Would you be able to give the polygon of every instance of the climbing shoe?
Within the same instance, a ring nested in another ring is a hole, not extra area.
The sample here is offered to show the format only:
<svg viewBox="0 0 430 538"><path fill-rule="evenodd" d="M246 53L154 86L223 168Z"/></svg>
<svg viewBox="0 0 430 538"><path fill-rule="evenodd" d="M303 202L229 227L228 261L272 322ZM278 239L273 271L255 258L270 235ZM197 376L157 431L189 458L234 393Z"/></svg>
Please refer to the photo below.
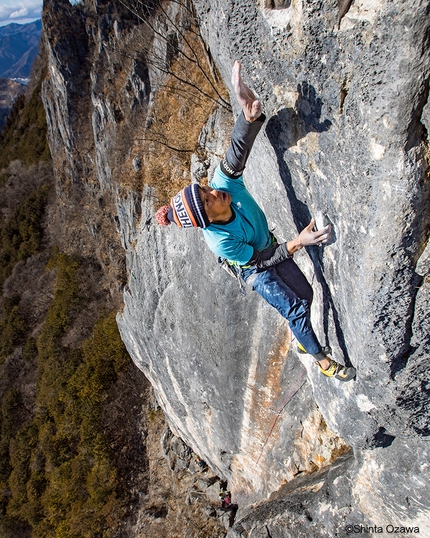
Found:
<svg viewBox="0 0 430 538"><path fill-rule="evenodd" d="M348 381L354 378L356 374L356 371L354 367L348 367L338 363L334 360L330 358L330 365L325 371L321 366L317 360L316 364L319 368L322 374L328 377L333 377L341 381Z"/></svg>
<svg viewBox="0 0 430 538"><path fill-rule="evenodd" d="M307 354L307 352L305 348L299 343L297 343L297 351L302 354Z"/></svg>
<svg viewBox="0 0 430 538"><path fill-rule="evenodd" d="M327 370L324 370L321 366L317 360L315 363L323 374L328 377L334 377L339 380L344 381L348 381L354 378L356 374L356 371L354 367L348 367L338 363L334 360L330 358L330 364ZM326 356L331 354L332 350L330 346L326 346L322 348L321 353ZM297 345L297 351L301 354L307 354L307 352L303 345L298 342Z"/></svg>

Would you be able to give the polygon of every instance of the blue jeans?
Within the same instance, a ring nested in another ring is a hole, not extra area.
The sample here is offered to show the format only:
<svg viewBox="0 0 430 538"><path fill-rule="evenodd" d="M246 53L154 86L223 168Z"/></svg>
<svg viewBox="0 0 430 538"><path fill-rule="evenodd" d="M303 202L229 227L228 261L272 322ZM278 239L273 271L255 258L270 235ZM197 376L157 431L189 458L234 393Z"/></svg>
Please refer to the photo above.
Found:
<svg viewBox="0 0 430 538"><path fill-rule="evenodd" d="M260 272L256 268L242 269L242 277L245 281L253 274L257 273L252 284L253 289L281 314L287 320L292 331L297 340L310 354L315 355L321 352L322 348L312 328L310 318L310 308L313 297L313 290L306 278L292 259L287 259L278 264Z"/></svg>

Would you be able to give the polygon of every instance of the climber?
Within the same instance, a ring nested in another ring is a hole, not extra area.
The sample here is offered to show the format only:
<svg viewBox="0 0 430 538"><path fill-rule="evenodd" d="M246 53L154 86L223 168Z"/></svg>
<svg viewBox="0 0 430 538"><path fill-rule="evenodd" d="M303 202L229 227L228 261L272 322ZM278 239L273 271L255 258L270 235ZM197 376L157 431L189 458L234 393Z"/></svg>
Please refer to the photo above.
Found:
<svg viewBox="0 0 430 538"><path fill-rule="evenodd" d="M233 129L230 145L223 160L217 168L210 186L200 186L196 182L186 187L173 197L169 206L164 206L157 211L156 218L159 224L168 226L173 221L181 228L200 227L208 246L234 273L280 312L288 321L291 329L297 340L299 351L312 355L321 372L326 376L348 381L355 376L355 368L340 365L329 356L330 349L321 346L311 326L310 309L314 291L292 258L296 252L305 246L325 244L331 232L329 225L315 232L313 219L295 239L279 244L269 229L265 215L246 188L242 176L251 148L265 120L260 102L242 80L240 62L235 62L232 72L232 82L238 102L242 109Z"/></svg>
<svg viewBox="0 0 430 538"><path fill-rule="evenodd" d="M224 494L221 498L221 509L225 511L237 511L238 507L238 503L232 503L231 497L231 493L228 491L229 492L224 492Z"/></svg>
<svg viewBox="0 0 430 538"><path fill-rule="evenodd" d="M197 455L195 460L198 466L202 469L206 469L207 467L207 463L198 456Z"/></svg>

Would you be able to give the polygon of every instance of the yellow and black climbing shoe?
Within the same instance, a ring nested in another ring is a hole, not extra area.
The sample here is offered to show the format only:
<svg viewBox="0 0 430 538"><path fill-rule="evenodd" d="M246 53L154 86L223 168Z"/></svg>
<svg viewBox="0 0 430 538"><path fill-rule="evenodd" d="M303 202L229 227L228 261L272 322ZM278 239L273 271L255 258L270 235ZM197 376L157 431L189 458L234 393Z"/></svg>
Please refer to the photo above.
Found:
<svg viewBox="0 0 430 538"><path fill-rule="evenodd" d="M316 363L320 369L321 373L328 377L334 377L341 381L348 381L354 378L356 374L356 369L353 367L348 367L338 363L334 360L330 358L330 365L325 371L322 367L317 360Z"/></svg>
<svg viewBox="0 0 430 538"><path fill-rule="evenodd" d="M306 349L301 345L303 344L297 343L297 351L302 354L307 354L307 353Z"/></svg>

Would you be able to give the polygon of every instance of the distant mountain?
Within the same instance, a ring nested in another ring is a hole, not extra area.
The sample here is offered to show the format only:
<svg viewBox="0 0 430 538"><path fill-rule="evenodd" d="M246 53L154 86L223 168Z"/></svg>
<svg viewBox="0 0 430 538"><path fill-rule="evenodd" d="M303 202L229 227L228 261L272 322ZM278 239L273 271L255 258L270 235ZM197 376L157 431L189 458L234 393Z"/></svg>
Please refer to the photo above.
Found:
<svg viewBox="0 0 430 538"><path fill-rule="evenodd" d="M30 73L32 65L36 56L37 56L42 27L41 20L22 25L14 23L0 27L0 78L27 78Z"/></svg>

